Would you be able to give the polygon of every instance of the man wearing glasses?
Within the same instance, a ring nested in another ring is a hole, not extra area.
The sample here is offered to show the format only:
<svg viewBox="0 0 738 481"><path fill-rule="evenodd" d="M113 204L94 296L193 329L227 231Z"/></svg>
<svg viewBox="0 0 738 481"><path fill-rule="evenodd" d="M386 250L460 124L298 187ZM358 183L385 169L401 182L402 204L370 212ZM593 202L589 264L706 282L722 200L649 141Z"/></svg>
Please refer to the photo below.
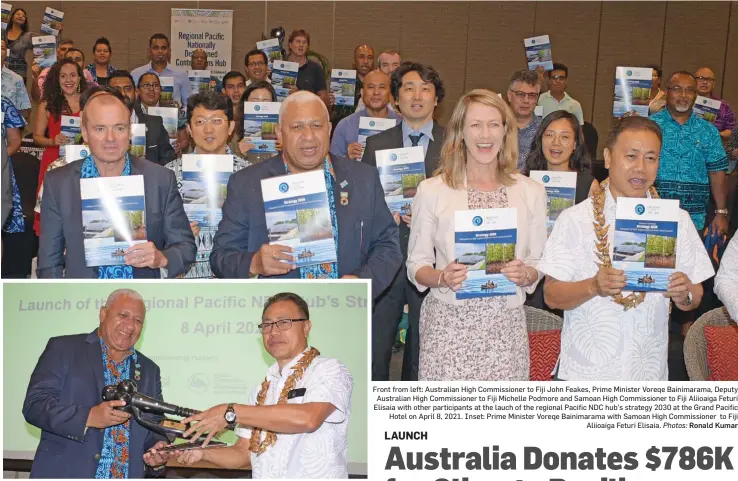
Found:
<svg viewBox="0 0 738 481"><path fill-rule="evenodd" d="M575 115L582 126L584 122L581 104L566 93L568 74L568 67L561 63L554 63L552 70L548 72L549 84L550 90L540 95L538 101L538 105L543 107L542 118L550 113L557 110L565 110Z"/></svg>
<svg viewBox="0 0 738 481"><path fill-rule="evenodd" d="M247 87L253 82L261 81L264 80L271 83L271 79L268 78L268 59L266 54L262 51L257 49L253 49L246 54L245 59L246 75L248 79L245 85Z"/></svg>
<svg viewBox="0 0 738 481"><path fill-rule="evenodd" d="M225 428L234 428L239 438L235 445L227 448L183 451L163 454L168 458L177 457L179 462L190 465L203 460L228 469L251 468L253 478L327 479L348 477L348 451L347 430L349 424L353 378L347 368L338 360L321 356L317 349L308 345L308 336L312 327L307 303L298 295L291 293L280 293L273 296L265 303L260 326L264 348L277 361L269 369L263 382L255 387L247 404L221 404L195 416L183 420L184 424L197 421L183 436L196 438L208 431L207 443L214 434Z"/></svg>
<svg viewBox="0 0 738 481"><path fill-rule="evenodd" d="M540 91L539 77L536 72L529 70L515 71L510 80L507 95L507 99L517 120L519 152L518 169L523 170L536 132L542 119L534 114Z"/></svg>
<svg viewBox="0 0 738 481"><path fill-rule="evenodd" d="M148 109L152 107L159 107L161 89L161 85L159 77L156 73L150 72L142 74L139 78L137 91L138 97L138 101L134 107L133 115L137 116L144 114L148 114ZM173 146L177 158L181 155L188 144L189 138L183 124L179 118L177 127L178 131L177 138ZM187 142L183 142L182 138L187 139Z"/></svg>
<svg viewBox="0 0 738 481"><path fill-rule="evenodd" d="M723 141L727 143L731 137L732 133L736 126L736 117L734 112L728 103L724 100L714 95L715 75L713 71L707 67L702 67L695 72L695 78L697 82L697 91L698 95L715 100L721 101L719 112L717 117L712 123L718 130Z"/></svg>

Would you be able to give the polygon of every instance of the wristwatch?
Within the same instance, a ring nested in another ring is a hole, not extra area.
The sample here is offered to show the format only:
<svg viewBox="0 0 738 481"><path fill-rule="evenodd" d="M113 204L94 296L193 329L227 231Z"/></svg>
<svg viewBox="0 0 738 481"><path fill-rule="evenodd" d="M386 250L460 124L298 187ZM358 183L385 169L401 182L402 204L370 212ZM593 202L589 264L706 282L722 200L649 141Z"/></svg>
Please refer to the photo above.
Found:
<svg viewBox="0 0 738 481"><path fill-rule="evenodd" d="M233 407L235 403L230 403L228 406L224 416L228 429L234 429L236 425L236 415L235 411Z"/></svg>
<svg viewBox="0 0 738 481"><path fill-rule="evenodd" d="M727 209L716 209L715 212L715 214L721 214L727 217L729 213L729 210Z"/></svg>

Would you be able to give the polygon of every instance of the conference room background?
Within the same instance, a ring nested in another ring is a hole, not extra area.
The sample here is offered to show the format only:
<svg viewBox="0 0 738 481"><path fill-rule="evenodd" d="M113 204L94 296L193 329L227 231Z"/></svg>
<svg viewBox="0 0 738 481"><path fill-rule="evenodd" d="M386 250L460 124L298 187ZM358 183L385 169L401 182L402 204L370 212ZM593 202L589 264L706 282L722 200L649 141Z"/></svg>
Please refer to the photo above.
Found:
<svg viewBox="0 0 738 481"><path fill-rule="evenodd" d="M76 2L70 1L12 2L27 10L31 28L37 32L45 7L51 7L65 12L63 38L72 38L90 60L93 41L104 34L113 44L112 64L120 68L133 68L148 62L146 46L150 35L156 32L171 33L171 8L199 8L233 10L232 69L244 71L243 57L272 27L281 26L288 32L303 27L311 36L311 48L327 57L332 68L351 68L353 49L364 42L374 47L375 55L388 48L397 49L404 59L412 59L433 65L438 70L446 85L447 95L438 112L440 123L447 122L456 99L466 90L482 87L504 92L511 72L526 67L523 38L547 34L551 38L553 60L565 63L569 68L568 93L582 104L585 120L594 123L602 140L611 126L612 104L616 66L662 65L664 74L683 69L692 71L707 65L716 72L715 94L722 97L732 105L738 105L738 2L470 2L268 1L239 2L233 1Z"/></svg>

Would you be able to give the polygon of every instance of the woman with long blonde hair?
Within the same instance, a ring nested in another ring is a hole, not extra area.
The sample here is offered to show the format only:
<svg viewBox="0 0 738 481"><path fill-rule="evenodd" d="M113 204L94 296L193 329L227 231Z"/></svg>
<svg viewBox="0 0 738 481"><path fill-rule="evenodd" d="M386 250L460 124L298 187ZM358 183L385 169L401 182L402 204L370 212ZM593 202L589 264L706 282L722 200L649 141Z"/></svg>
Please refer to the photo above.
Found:
<svg viewBox="0 0 738 481"><path fill-rule="evenodd" d="M432 290L422 304L420 319L420 351L419 380L527 380L529 376L529 350L524 309L525 293L533 292L540 278L536 265L542 253L546 238L546 196L543 186L516 172L518 155L517 126L513 112L496 93L483 89L475 89L463 95L455 107L447 129L439 167L434 176L420 184L412 206L413 225L410 236L407 265L409 278L421 291ZM514 208L517 222L517 237L514 260L505 264L501 272L515 287L515 295L457 299L456 293L467 278L468 268L455 257L455 212L490 208Z"/></svg>

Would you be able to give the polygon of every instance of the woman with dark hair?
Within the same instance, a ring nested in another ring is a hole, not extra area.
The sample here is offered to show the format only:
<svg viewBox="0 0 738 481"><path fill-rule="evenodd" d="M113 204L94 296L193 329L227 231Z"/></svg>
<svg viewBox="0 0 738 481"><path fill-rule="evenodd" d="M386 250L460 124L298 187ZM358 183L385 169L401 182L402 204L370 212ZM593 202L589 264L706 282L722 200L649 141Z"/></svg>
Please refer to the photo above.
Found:
<svg viewBox="0 0 738 481"><path fill-rule="evenodd" d="M554 111L543 119L536 132L527 160L524 174L528 176L531 170L562 171L577 172L575 203L577 204L588 198L597 188L599 184L590 171L590 157L577 118L572 114L566 111Z"/></svg>
<svg viewBox="0 0 738 481"><path fill-rule="evenodd" d="M232 137L230 145L234 153L246 160L251 164L257 163L275 156L272 152L262 153L249 152L256 146L247 139L244 139L244 120L242 114L236 121L236 130ZM243 104L246 102L277 102L277 96L273 86L266 80L251 82L244 92L241 98L241 108L233 110L243 111ZM277 140L277 149L281 151L281 144Z"/></svg>
<svg viewBox="0 0 738 481"><path fill-rule="evenodd" d="M99 85L107 85L108 79L117 69L110 64L110 61L112 53L112 48L109 41L106 37L101 37L96 40L93 46L93 62L86 66L86 70L91 74L93 80Z"/></svg>
<svg viewBox="0 0 738 481"><path fill-rule="evenodd" d="M80 94L87 87L82 68L72 59L66 57L52 66L45 82L43 96L37 110L33 133L34 142L38 145L45 147L41 160L39 175L39 189L43 184L44 177L49 164L59 158L60 151L59 147L70 142L61 131L61 124L62 116L80 117ZM34 228L40 236L40 227L38 214L34 223ZM48 127L48 137L45 135Z"/></svg>
<svg viewBox="0 0 738 481"><path fill-rule="evenodd" d="M21 76L24 80L27 80L27 64L25 58L27 51L33 48L32 41L33 33L29 29L26 11L22 8L15 8L10 14L5 34L7 42L9 53L7 60L7 67L14 72Z"/></svg>

